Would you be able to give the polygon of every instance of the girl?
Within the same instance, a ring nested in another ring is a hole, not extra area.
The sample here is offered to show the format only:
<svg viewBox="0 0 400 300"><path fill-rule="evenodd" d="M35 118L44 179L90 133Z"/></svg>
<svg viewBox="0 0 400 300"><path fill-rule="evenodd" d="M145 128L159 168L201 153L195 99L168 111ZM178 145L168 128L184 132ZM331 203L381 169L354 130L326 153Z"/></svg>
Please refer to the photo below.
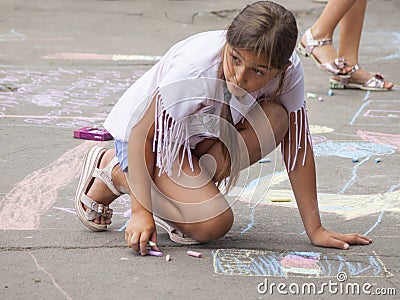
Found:
<svg viewBox="0 0 400 300"><path fill-rule="evenodd" d="M145 256L147 243L157 251L156 223L168 230L172 240L186 244L210 241L224 236L233 225L233 215L229 204L220 190L222 183L226 183L227 191L233 185L240 170L254 163L281 144L283 156L304 226L312 243L319 246L348 249L350 244L369 244L372 239L356 234L341 234L325 229L321 224L318 209L314 161L305 107L303 71L298 57L294 51L298 32L294 16L280 5L267 1L259 1L244 8L233 21L227 30L201 33L188 38L174 45L163 58L129 88L114 107L104 125L115 138L115 151L96 146L90 150L86 158L75 200L77 213L83 224L95 231L106 230L111 221L112 211L108 206L123 192L131 196L132 215L125 232L126 245Z"/></svg>

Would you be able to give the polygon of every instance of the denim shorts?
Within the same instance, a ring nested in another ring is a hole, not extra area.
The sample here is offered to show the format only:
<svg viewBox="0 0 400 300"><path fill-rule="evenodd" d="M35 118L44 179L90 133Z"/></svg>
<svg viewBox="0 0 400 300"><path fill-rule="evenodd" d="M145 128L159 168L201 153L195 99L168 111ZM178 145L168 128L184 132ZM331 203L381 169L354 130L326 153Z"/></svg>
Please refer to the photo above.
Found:
<svg viewBox="0 0 400 300"><path fill-rule="evenodd" d="M119 162L121 170L124 172L127 172L128 170L128 143L126 142L120 141L118 140L114 140L115 148L116 152L116 156Z"/></svg>

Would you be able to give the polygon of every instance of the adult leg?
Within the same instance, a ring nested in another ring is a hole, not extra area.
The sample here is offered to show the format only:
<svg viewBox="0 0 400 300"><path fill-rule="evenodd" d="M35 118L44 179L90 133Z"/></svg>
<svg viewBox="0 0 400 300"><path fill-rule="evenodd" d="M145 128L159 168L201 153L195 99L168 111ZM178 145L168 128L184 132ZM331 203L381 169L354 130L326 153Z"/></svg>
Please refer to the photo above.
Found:
<svg viewBox="0 0 400 300"><path fill-rule="evenodd" d="M355 3L344 16L340 22L340 27L339 48L338 55L346 58L350 66L356 66L359 62L359 49L361 38L365 14L367 4L367 0L357 0ZM374 76L366 70L362 68L354 72L350 78L350 82L364 83ZM389 83L385 82L384 88L389 88L393 87L393 83Z"/></svg>
<svg viewBox="0 0 400 300"><path fill-rule="evenodd" d="M316 21L311 27L311 32L314 40L332 39L335 29L341 20L346 14L356 1L357 0L329 0L323 11L320 16ZM328 45L324 45L323 47L315 47L313 51L314 56L318 58L321 63L325 63L333 60L338 56L336 51L332 44ZM303 35L302 40L303 45L306 45L306 37L307 36Z"/></svg>

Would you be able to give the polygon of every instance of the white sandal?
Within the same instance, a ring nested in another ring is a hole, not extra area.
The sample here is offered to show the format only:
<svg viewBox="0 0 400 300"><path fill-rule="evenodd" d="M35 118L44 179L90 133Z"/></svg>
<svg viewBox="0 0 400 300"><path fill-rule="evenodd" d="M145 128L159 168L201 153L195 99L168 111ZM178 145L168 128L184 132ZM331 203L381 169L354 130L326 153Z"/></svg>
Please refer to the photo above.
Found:
<svg viewBox="0 0 400 300"><path fill-rule="evenodd" d="M157 226L158 226L162 228L166 231L168 232L170 239L174 242L179 244L190 245L200 244L202 243L190 237L185 237L184 234L179 231L170 225L165 221L157 216L153 215L154 220Z"/></svg>
<svg viewBox="0 0 400 300"><path fill-rule="evenodd" d="M77 215L83 224L90 229L94 231L103 231L107 230L107 225L94 223L93 220L103 215L106 218L111 218L114 211L107 206L100 204L89 198L86 194L90 187L93 183L95 178L97 178L104 182L114 195L118 196L122 195L115 186L112 181L111 173L115 165L119 163L117 158L115 156L105 168L101 169L98 168L99 163L107 149L106 147L94 146L88 152L84 160L84 164L75 198L75 207ZM91 209L91 211L87 212L82 204Z"/></svg>

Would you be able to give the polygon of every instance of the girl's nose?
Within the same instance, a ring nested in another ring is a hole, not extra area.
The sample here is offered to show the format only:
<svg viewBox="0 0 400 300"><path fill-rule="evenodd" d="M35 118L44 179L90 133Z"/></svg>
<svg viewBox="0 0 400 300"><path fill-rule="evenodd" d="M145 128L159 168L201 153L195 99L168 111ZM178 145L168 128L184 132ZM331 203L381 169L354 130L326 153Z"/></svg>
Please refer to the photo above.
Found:
<svg viewBox="0 0 400 300"><path fill-rule="evenodd" d="M235 71L236 85L237 85L242 88L245 86L246 80L246 71L244 67L242 66L238 66Z"/></svg>

